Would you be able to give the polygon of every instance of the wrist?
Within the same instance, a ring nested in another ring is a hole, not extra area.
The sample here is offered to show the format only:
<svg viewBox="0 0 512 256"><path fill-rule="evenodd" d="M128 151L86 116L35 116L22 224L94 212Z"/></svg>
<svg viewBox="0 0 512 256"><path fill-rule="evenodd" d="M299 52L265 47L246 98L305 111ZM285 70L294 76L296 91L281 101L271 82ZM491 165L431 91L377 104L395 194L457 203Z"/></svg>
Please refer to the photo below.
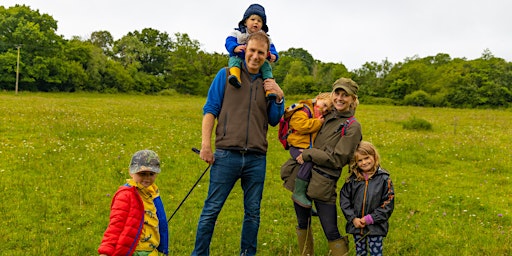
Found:
<svg viewBox="0 0 512 256"><path fill-rule="evenodd" d="M369 225L370 225L374 223L374 221L371 215L369 214L365 216L364 215L365 223Z"/></svg>

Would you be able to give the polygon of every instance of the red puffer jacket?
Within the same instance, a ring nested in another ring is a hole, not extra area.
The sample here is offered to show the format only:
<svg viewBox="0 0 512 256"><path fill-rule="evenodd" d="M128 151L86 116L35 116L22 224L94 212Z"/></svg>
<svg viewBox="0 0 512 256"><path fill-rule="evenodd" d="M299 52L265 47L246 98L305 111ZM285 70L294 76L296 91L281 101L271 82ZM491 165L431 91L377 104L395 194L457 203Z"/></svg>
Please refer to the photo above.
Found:
<svg viewBox="0 0 512 256"><path fill-rule="evenodd" d="M138 243L144 220L144 206L142 200L138 194L137 187L121 186L115 194L111 205L110 222L105 232L100 246L98 250L98 254L105 254L110 256L125 255L132 255Z"/></svg>

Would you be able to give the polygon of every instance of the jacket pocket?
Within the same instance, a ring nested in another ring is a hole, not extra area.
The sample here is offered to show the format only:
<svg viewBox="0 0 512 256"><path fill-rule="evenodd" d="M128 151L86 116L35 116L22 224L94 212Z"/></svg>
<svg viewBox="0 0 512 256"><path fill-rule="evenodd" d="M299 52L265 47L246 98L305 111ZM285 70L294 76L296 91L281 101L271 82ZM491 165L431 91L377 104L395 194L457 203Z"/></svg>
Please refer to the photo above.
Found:
<svg viewBox="0 0 512 256"><path fill-rule="evenodd" d="M313 169L311 179L307 191L307 195L313 199L320 201L324 201L325 202L330 200L335 189L336 181L336 177L330 176L326 174L322 174L315 169Z"/></svg>
<svg viewBox="0 0 512 256"><path fill-rule="evenodd" d="M289 158L281 167L280 175L282 180L284 181L283 186L287 189L293 192L295 181L295 180L299 167L298 163L293 159Z"/></svg>

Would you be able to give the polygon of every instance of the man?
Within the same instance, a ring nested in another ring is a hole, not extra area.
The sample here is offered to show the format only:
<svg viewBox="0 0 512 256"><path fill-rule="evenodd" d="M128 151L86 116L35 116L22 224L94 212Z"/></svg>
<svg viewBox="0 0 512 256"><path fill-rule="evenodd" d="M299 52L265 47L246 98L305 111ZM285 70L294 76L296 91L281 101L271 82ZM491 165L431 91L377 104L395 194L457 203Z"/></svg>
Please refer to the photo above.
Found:
<svg viewBox="0 0 512 256"><path fill-rule="evenodd" d="M209 189L198 224L194 251L191 255L209 255L209 248L216 221L224 203L238 179L240 179L244 195L244 218L241 237L241 255L256 255L257 239L260 220L260 206L264 184L266 168L267 136L268 125L274 126L278 124L281 117L284 112L284 93L273 79L262 80L260 69L266 59L270 43L268 37L263 33L258 32L250 35L248 39L245 56L245 61L241 73L241 88L228 86L228 74L226 67L220 70L211 84L208 94L206 103L203 108L201 159L211 165ZM211 141L215 118L217 122L215 138L215 154L212 153ZM276 101L267 101L265 97L265 91L273 91L277 96Z"/></svg>

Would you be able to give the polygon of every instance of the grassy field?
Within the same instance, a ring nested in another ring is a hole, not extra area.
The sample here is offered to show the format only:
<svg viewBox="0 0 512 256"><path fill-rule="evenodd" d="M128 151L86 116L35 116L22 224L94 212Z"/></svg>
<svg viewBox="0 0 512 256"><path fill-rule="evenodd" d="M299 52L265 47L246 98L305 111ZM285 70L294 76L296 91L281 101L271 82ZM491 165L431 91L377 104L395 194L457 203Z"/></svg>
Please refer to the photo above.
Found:
<svg viewBox="0 0 512 256"><path fill-rule="evenodd" d="M153 149L161 156L162 171L157 181L169 217L207 166L190 149L199 146L203 98L129 95L9 93L0 92L0 221L0 255L95 255L108 220L111 197L128 176L128 165L132 154L139 149ZM482 110L376 106L361 104L356 116L363 126L364 139L373 142L380 150L383 167L389 170L395 185L396 203L384 249L385 255L512 255L512 131L512 112L508 110ZM283 188L279 174L281 165L289 156L276 139L277 127L269 131L269 154L259 237L259 255L297 255L294 214L289 192ZM207 190L209 178L207 174L170 222L170 255L189 255L193 247L197 222ZM212 255L237 255L243 212L241 187L236 186L219 217L211 247ZM327 244L318 219L313 219L316 255L328 255ZM411 131L402 128L402 123L413 117L424 119L433 125L433 131ZM343 234L345 221L340 212L339 227ZM355 252L351 244L351 256Z"/></svg>

